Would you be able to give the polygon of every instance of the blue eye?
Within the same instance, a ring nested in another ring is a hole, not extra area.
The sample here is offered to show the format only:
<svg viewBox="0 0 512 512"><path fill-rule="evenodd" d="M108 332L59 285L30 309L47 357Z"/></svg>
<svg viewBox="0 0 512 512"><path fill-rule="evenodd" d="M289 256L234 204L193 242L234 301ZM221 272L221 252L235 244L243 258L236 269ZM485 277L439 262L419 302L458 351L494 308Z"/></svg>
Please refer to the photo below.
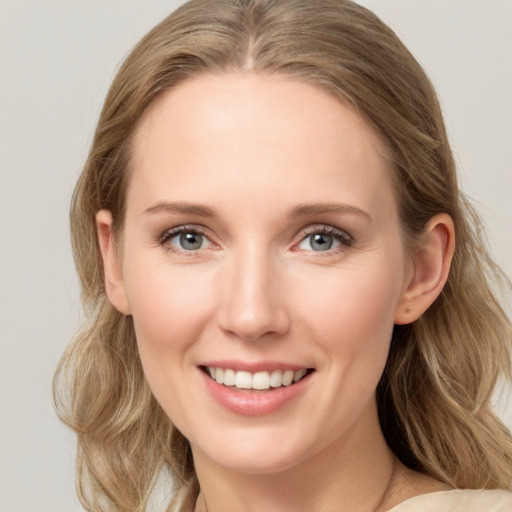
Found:
<svg viewBox="0 0 512 512"><path fill-rule="evenodd" d="M179 239L179 243L181 247L186 250L196 250L201 248L203 243L203 236L199 233L189 232L185 232L173 238L171 242L176 239Z"/></svg>
<svg viewBox="0 0 512 512"><path fill-rule="evenodd" d="M194 229L186 228L183 227L178 229L168 232L162 237L161 242L164 245L171 246L172 249L180 251L186 251L190 252L195 251L209 247L210 243L207 237L200 232Z"/></svg>
<svg viewBox="0 0 512 512"><path fill-rule="evenodd" d="M327 234L323 234L319 233L319 234L310 235L307 239L311 248L315 251L325 251L333 248L336 243L337 242L339 246L339 243L332 236Z"/></svg>
<svg viewBox="0 0 512 512"><path fill-rule="evenodd" d="M352 239L349 235L342 231L332 227L324 227L320 228L310 228L301 235L304 237L298 245L298 249L305 251L324 252L338 249L343 246L348 247L352 244Z"/></svg>

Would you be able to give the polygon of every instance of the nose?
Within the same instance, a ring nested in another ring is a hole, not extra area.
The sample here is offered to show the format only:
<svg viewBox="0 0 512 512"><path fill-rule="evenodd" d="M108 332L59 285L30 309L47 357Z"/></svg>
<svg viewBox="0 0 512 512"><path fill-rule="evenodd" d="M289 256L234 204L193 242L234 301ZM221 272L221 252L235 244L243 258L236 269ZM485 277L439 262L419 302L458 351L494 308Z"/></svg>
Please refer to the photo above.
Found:
<svg viewBox="0 0 512 512"><path fill-rule="evenodd" d="M271 335L275 337L286 333L290 326L290 315L285 303L285 290L283 274L278 265L272 258L260 251L247 251L242 254L233 255L222 274L221 295L220 305L218 311L218 322L221 329L231 335L247 341L253 341Z"/></svg>

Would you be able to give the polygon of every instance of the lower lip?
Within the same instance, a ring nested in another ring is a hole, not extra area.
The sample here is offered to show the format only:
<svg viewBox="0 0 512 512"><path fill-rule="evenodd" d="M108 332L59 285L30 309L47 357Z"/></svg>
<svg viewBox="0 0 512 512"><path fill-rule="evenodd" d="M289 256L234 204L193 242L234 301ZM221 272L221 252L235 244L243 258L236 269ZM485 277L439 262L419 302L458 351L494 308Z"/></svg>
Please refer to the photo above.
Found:
<svg viewBox="0 0 512 512"><path fill-rule="evenodd" d="M278 388L271 388L267 391L238 391L219 384L200 369L198 369L208 390L216 401L222 406L235 414L247 416L256 416L268 414L276 411L284 406L306 390L312 374L308 374L299 381L289 386L282 386Z"/></svg>

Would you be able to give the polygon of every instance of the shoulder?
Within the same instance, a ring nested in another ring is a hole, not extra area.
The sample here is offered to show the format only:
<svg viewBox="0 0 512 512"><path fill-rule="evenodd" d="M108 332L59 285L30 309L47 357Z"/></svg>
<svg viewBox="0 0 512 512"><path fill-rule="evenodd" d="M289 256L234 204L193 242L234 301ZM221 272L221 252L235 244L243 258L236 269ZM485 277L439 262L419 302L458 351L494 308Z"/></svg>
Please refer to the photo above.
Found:
<svg viewBox="0 0 512 512"><path fill-rule="evenodd" d="M388 512L512 512L512 492L504 490L450 490L420 495L407 500L387 511Z"/></svg>

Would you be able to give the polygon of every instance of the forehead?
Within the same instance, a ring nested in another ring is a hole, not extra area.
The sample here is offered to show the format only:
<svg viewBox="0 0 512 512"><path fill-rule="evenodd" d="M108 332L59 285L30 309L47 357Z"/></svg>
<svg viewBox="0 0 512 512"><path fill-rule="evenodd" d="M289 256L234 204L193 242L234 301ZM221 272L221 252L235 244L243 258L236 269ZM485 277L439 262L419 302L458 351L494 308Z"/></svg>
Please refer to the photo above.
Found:
<svg viewBox="0 0 512 512"><path fill-rule="evenodd" d="M186 80L163 94L152 103L139 121L135 137L136 147L148 141L148 136L155 136L154 130L159 131L163 128L172 129L173 120L180 121L179 131L183 133L183 128L193 129L188 131L201 135L201 128L208 120L220 128L227 127L226 122L237 122L237 129L244 120L247 128L254 128L254 123L263 113L268 114L265 133L271 131L279 121L284 124L287 120L296 123L295 129L309 129L309 136L314 135L313 131L320 117L323 125L338 125L339 130L350 123L351 132L357 125L358 135L363 135L368 143L384 157L387 152L385 142L380 137L355 109L320 87L306 82L291 79L285 76L254 73L234 73L228 74L216 74L204 73ZM340 111L348 122L340 123Z"/></svg>
<svg viewBox="0 0 512 512"><path fill-rule="evenodd" d="M377 199L384 187L391 191L390 171L383 143L361 116L333 96L312 85L278 76L251 74L206 74L186 81L161 96L148 110L139 124L134 140L132 167L128 200L152 200L165 189L167 195L182 194L177 200L208 201L210 196L222 191L240 195L252 189L254 194L268 194L286 183L286 194L297 202L319 201L319 195L330 196L329 200L355 200L356 194L367 203ZM274 191L284 195L284 189ZM344 198L336 197L342 191Z"/></svg>

